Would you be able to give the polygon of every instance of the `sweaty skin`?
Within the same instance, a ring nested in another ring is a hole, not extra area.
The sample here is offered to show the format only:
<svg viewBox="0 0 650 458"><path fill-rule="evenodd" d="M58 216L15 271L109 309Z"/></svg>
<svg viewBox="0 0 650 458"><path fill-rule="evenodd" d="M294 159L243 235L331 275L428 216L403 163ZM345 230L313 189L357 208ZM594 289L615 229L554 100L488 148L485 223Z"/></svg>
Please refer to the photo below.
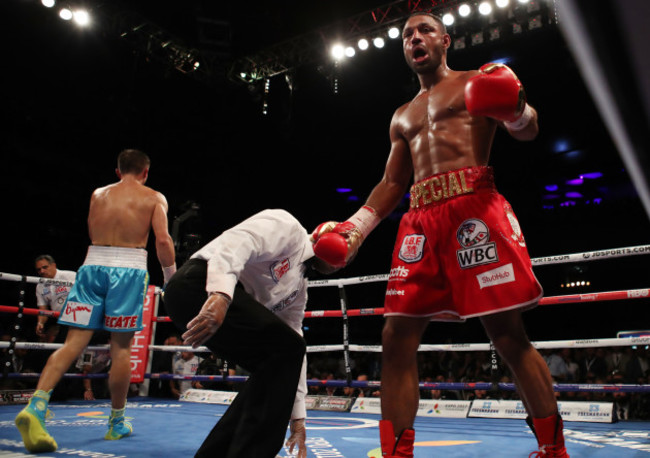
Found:
<svg viewBox="0 0 650 458"><path fill-rule="evenodd" d="M440 23L430 16L423 14L409 17L402 33L404 55L408 65L418 76L420 90L413 99L396 110L390 125L391 148L383 177L370 194L366 202L383 219L395 209L405 194L411 181L419 181L435 174L465 167L487 165L497 125L503 127L515 139L525 141L534 139L538 133L537 114L534 108L529 122L523 129L513 131L500 121L485 116L471 116L467 111L464 94L466 84L478 71L454 71L447 66L446 55L451 39ZM396 434L412 427L419 403L419 378L417 360L417 350L430 317L388 316L382 332L382 346L381 405L383 419L391 421ZM535 418L545 418L557 414L557 405L552 388L552 381L545 362L529 342L518 309L480 317L488 336L512 372L523 401L529 414Z"/></svg>
<svg viewBox="0 0 650 458"><path fill-rule="evenodd" d="M478 74L478 70L464 71L453 71L446 64L446 50L451 42L449 35L443 33L438 23L431 17L424 15L410 17L403 30L403 48L406 62L417 75L420 82L421 89L413 99L396 110L390 124L390 134L391 148L384 176L369 196L367 204L376 210L382 219L395 208L406 191L411 179L417 182L434 174L464 167L487 165L497 125L503 124L489 117L471 117L466 108L464 96L465 85L470 78ZM538 133L536 112L529 125L523 130L509 133L518 140L532 140Z"/></svg>
<svg viewBox="0 0 650 458"><path fill-rule="evenodd" d="M155 232L157 255L163 269L175 266L175 253L173 241L167 229L167 203L163 195L144 185L148 177L148 167L129 167L128 171L136 168L141 172L123 173L117 170L119 182L95 190L91 198L88 220L89 235L93 245L129 248L146 248L150 228ZM131 330L111 331L110 347L111 365L108 381L111 398L111 418L106 439L114 440L130 435L132 428L124 419L124 413L131 375L131 344L135 331ZM41 406L47 406L51 391L62 378L64 373L90 343L96 329L70 326L64 345L53 353L48 359L36 387ZM51 452L57 450L57 444L43 426L41 418L24 409L16 418L16 423L27 449L32 452ZM131 329L138 317L132 315ZM113 316L108 319L120 320L124 317ZM81 304L89 310L93 305ZM120 430L117 425L122 425Z"/></svg>
<svg viewBox="0 0 650 458"><path fill-rule="evenodd" d="M168 233L167 223L167 214L168 206L165 197L160 193L144 185L143 180L134 175L126 174L120 176L120 182L96 189L91 198L88 220L89 234L93 245L138 248L145 248L147 244L150 228L154 231L159 259L162 266L172 265L174 261L173 249L160 249L160 244L173 245Z"/></svg>

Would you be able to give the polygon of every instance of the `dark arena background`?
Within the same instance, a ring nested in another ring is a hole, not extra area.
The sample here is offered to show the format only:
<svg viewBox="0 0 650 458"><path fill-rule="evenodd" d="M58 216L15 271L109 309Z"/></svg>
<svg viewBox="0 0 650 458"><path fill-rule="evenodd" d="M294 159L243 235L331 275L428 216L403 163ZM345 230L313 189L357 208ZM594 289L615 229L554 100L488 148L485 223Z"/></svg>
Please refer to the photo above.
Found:
<svg viewBox="0 0 650 458"><path fill-rule="evenodd" d="M371 0L240 2L207 1L57 1L51 8L36 0L0 1L0 40L3 80L0 98L3 114L0 126L2 213L0 272L35 277L34 260L40 254L52 254L59 269L78 270L89 243L86 220L90 196L95 188L115 181L116 156L123 148L140 148L152 158L149 185L166 196L179 265L224 230L264 208L284 208L296 216L309 231L325 220L344 221L360 207L383 173L389 149L388 127L394 110L414 97L420 86L403 58L401 40L389 37L389 28L400 26L411 11L424 10L453 15L448 63L453 70L471 70L496 60L513 68L525 87L529 103L538 110L540 133L534 142L518 142L498 130L490 156L498 187L514 208L546 297L573 296L573 300L553 300L524 315L531 341L614 339L623 331L649 332L650 204L648 154L650 150L650 60L647 53L649 8L647 1L511 0L504 8L489 0L492 12L481 16L478 1L437 0L381 2ZM503 456L522 456L533 442L522 421L511 420L447 419L417 418L425 457L442 447L449 456L480 456L479 448L463 449L475 439L496 452L502 436L513 441ZM152 424L114 450L92 441L69 447L127 456L144 456L145 436L164 429L166 409L178 409L186 436L169 455L191 456L224 408L141 397L132 416L152 415ZM315 441L308 456L365 456L378 447L377 415L359 416L349 412L314 412L307 435ZM648 394L633 392L648 411L614 425L571 423L576 450L571 456L650 456ZM307 346L336 344L381 345L382 315L346 317L304 320ZM388 274L399 219L409 206L408 197L366 240L354 262L334 275L336 279ZM422 343L436 345L488 342L478 319L462 324L432 323ZM75 436L63 426L83 418L90 430L107 411L101 400L92 405L73 399L61 408L58 434ZM383 308L385 281L345 286L348 309ZM21 456L20 437L11 425L20 406L0 406L0 456ZM339 288L311 288L307 311L341 311ZM0 305L17 306L24 283L0 280ZM151 283L160 286L163 281L151 236L148 247ZM649 385L648 347L642 343L630 350L646 361L644 376L628 384ZM14 312L0 311L3 341L15 334ZM60 18L64 6L75 12L84 7L90 20L86 25ZM152 343L160 346L173 329L171 323L159 322ZM34 316L24 317L19 339L33 342ZM356 373L321 370L310 375L319 380L332 371L336 379L348 379ZM24 307L35 307L34 284L26 284ZM307 357L341 360L341 352L313 353ZM620 290L623 300L614 300L601 293ZM462 3L471 7L467 18L457 14ZM331 49L342 44L342 57L333 58ZM488 432L498 421L504 436ZM573 262L551 262L571 253ZM368 50L358 47L361 38L369 40ZM372 41L379 36L385 41L380 49ZM327 455L325 442L339 453ZM167 316L161 300L157 315ZM614 446L612 437L628 445ZM595 383L620 383L612 378ZM473 440L467 429L479 431Z"/></svg>

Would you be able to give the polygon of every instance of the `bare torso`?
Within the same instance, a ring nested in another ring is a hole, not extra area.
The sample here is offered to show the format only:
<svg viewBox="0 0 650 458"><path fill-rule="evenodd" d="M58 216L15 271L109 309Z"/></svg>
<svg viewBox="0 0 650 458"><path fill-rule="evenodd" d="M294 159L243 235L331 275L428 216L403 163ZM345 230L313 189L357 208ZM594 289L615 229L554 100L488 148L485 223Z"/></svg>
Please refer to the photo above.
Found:
<svg viewBox="0 0 650 458"><path fill-rule="evenodd" d="M497 123L491 118L470 116L465 106L464 95L465 84L470 77L476 75L475 71L450 71L448 75L428 90L422 90L413 100L399 108L395 114L391 128L407 144L412 163L414 180L418 181L437 173L469 166L487 165Z"/></svg>
<svg viewBox="0 0 650 458"><path fill-rule="evenodd" d="M166 212L166 201L161 194L133 179L127 178L119 182L95 190L91 199L88 221L89 233L93 245L141 248L146 247L154 213L157 207L162 206Z"/></svg>

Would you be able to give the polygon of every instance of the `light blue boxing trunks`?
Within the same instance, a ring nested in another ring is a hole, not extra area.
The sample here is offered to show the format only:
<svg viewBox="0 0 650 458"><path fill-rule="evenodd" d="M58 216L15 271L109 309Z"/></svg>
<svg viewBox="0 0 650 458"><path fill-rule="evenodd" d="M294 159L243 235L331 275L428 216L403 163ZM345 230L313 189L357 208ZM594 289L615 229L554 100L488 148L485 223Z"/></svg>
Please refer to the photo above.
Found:
<svg viewBox="0 0 650 458"><path fill-rule="evenodd" d="M142 329L142 311L149 281L147 266L147 253L145 249L101 246L90 246L84 263L78 270L75 282L68 296L59 318L59 323L66 325L95 330L103 329L112 332L123 332L138 331Z"/></svg>

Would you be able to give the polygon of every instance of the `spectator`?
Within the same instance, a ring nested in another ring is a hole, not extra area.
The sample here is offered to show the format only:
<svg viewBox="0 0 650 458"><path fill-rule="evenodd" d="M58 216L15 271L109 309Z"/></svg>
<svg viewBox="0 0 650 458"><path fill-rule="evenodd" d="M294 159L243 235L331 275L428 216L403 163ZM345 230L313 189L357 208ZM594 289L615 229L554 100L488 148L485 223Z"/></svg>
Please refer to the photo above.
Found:
<svg viewBox="0 0 650 458"><path fill-rule="evenodd" d="M359 388L358 397L379 397L380 393L381 392L377 389L369 386L365 388ZM356 381L368 382L369 378L367 374L359 374Z"/></svg>
<svg viewBox="0 0 650 458"><path fill-rule="evenodd" d="M626 369L626 366L631 357L630 347L611 347L605 357L605 359L607 366L607 373L611 375L615 373L624 373Z"/></svg>
<svg viewBox="0 0 650 458"><path fill-rule="evenodd" d="M158 351L153 356L151 372L155 374L167 374L171 373L175 359L180 358L180 352ZM167 380L163 380L159 378L152 378L150 382L149 391L149 396L154 397L169 398L173 397L171 389L171 385ZM183 344L178 334L171 334L164 340L163 345L168 346L182 346Z"/></svg>
<svg viewBox="0 0 650 458"><path fill-rule="evenodd" d="M36 287L36 299L37 307L41 310L48 310L60 312L64 305L71 287L62 285L39 283ZM61 281L74 282L77 272L65 270L58 270L54 258L49 255L45 254L38 256L35 260L35 266L38 276L42 278ZM49 320L47 315L39 315L37 318L37 323L35 331L40 340L50 343L55 342L61 343L65 341L66 330L56 323L56 320L52 320L52 324L46 326Z"/></svg>
<svg viewBox="0 0 650 458"><path fill-rule="evenodd" d="M317 382L316 383L308 386L308 395L314 396L318 396L323 394L323 392L321 384L321 379L315 376L310 376L312 377L307 376L307 378L313 382Z"/></svg>
<svg viewBox="0 0 650 458"><path fill-rule="evenodd" d="M420 389L420 399L441 399L442 394L441 390L437 389L433 389L425 387ZM430 376L426 376L420 380L425 383L435 383L434 378Z"/></svg>
<svg viewBox="0 0 650 458"><path fill-rule="evenodd" d="M649 372L649 363L646 354L646 350L642 347L632 347L633 353L632 357L629 360L625 368L625 379L627 383L638 384L643 384L646 382L646 378Z"/></svg>
<svg viewBox="0 0 650 458"><path fill-rule="evenodd" d="M576 361L573 354L572 349L566 348L561 350L561 355L564 361L567 368L567 381L572 382L577 382L579 375L579 365Z"/></svg>
<svg viewBox="0 0 650 458"><path fill-rule="evenodd" d="M232 376L236 375L237 369L229 366L228 363L219 358L214 353L210 353L204 354L205 356L200 363L197 371L197 375L208 375L217 376L215 381L197 381L194 387L198 389L221 390L226 390L233 391L233 382L224 382L218 379L224 376Z"/></svg>
<svg viewBox="0 0 650 458"><path fill-rule="evenodd" d="M1 361L9 366L9 372L16 373L32 373L36 372L34 362L28 349L22 348L15 348L12 354L3 349L3 354L4 358L0 358ZM31 379L3 378L0 382L0 388L5 389L33 389L37 383ZM9 335L3 335L1 340L8 341L11 339ZM24 339L17 339L17 342L24 342Z"/></svg>
<svg viewBox="0 0 650 458"><path fill-rule="evenodd" d="M596 377L605 377L607 373L607 365L604 356L604 350L601 348L587 347L585 351L583 358L580 360L579 365L581 377L581 382L587 382L594 379Z"/></svg>
<svg viewBox="0 0 650 458"><path fill-rule="evenodd" d="M547 350L543 350L542 353L547 364L552 377L554 381L558 382L562 382L567 380L568 376L568 369L564 360L558 351Z"/></svg>
<svg viewBox="0 0 650 458"><path fill-rule="evenodd" d="M173 373L176 375L192 376L196 375L200 362L199 358L192 352L183 351L173 364ZM170 382L170 386L173 397L177 399L190 388L194 387L197 382L190 380L176 380L172 379Z"/></svg>
<svg viewBox="0 0 650 458"><path fill-rule="evenodd" d="M476 389L472 392L470 392L469 397L468 395L467 400L478 400L493 399L492 395L486 390L480 389ZM488 383L484 381L483 381L479 381L475 383Z"/></svg>
<svg viewBox="0 0 650 458"><path fill-rule="evenodd" d="M111 360L110 350L108 348L101 350L90 350L86 349L79 357L76 363L76 368L85 375L90 374L108 373L110 368ZM100 378L96 379L88 378L84 378L82 382L83 384L83 400L105 399L110 397L110 395L107 378ZM99 340L97 338L97 345L110 344L110 336L101 332Z"/></svg>
<svg viewBox="0 0 650 458"><path fill-rule="evenodd" d="M337 387L333 386L326 386L324 394L328 396L341 396L342 394L342 390ZM336 380L336 376L332 373L330 373L326 376L325 380L330 381Z"/></svg>

